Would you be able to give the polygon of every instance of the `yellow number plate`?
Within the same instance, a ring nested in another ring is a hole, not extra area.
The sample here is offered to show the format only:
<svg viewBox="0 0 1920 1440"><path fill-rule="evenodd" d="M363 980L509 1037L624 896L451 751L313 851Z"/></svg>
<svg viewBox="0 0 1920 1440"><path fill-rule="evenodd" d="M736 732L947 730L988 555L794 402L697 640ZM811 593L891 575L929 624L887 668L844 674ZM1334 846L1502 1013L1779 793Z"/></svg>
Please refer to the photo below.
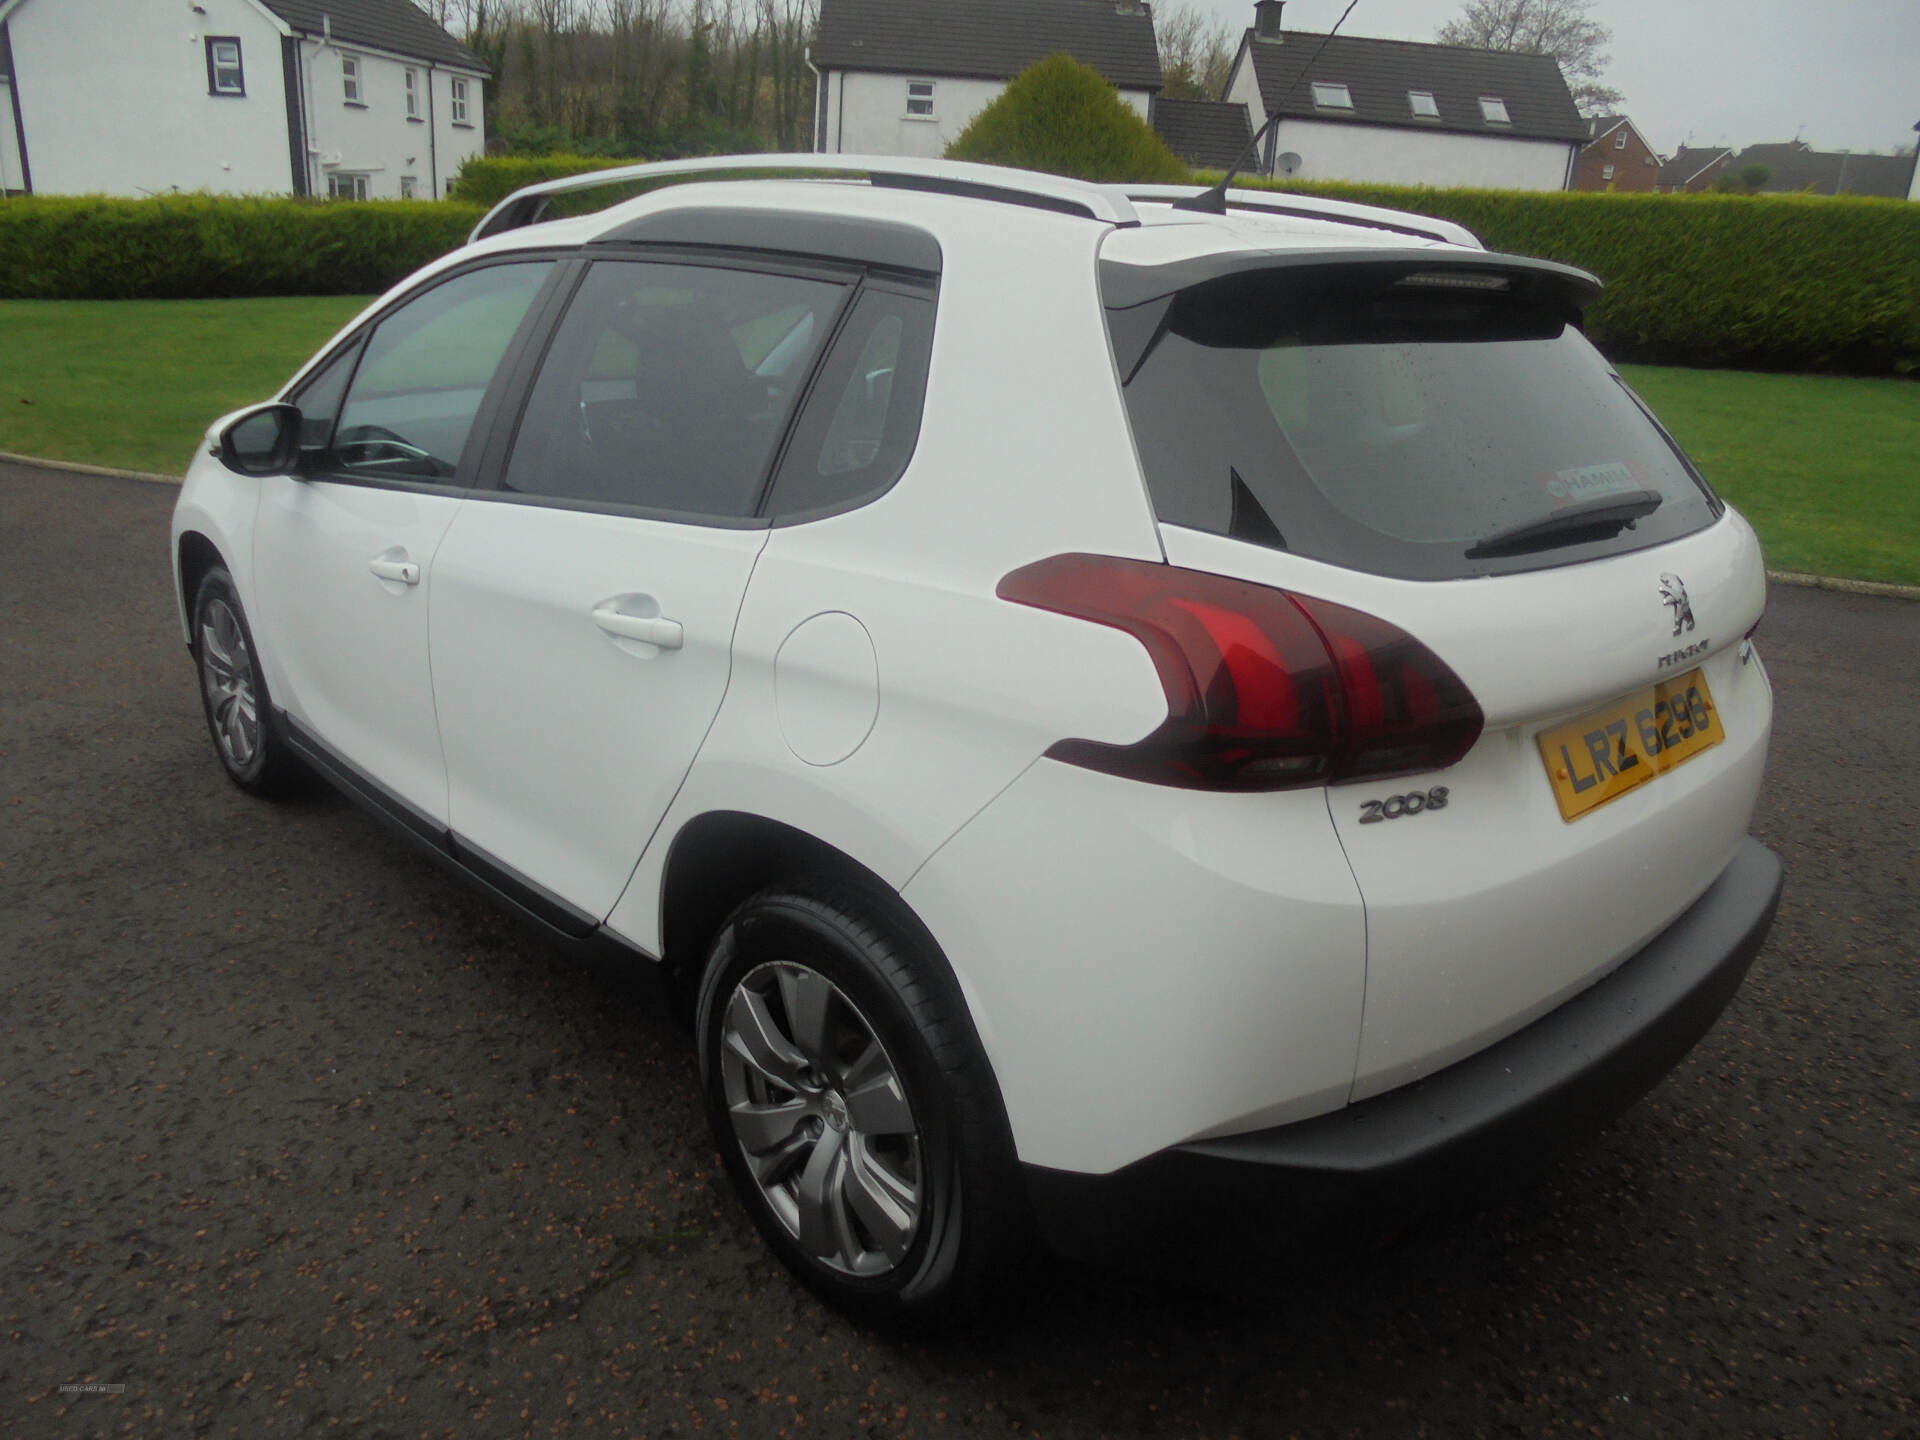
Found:
<svg viewBox="0 0 1920 1440"><path fill-rule="evenodd" d="M1537 741L1561 814L1570 822L1652 780L1722 741L1721 719L1701 669L1619 699L1579 719L1540 734Z"/></svg>

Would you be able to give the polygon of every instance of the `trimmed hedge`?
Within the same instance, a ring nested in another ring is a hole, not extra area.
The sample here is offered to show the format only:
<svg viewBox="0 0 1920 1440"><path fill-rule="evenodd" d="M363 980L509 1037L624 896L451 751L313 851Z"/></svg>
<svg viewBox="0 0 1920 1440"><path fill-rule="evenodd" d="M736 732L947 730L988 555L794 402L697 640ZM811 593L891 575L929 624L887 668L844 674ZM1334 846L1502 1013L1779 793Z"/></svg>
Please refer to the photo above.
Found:
<svg viewBox="0 0 1920 1440"><path fill-rule="evenodd" d="M1880 198L1810 196L1642 195L1466 190L1324 184L1267 186L1240 180L1240 187L1292 190L1444 217L1471 228L1490 249L1545 257L1589 269L1608 289L1588 312L1588 334L1615 360L1713 367L1912 374L1920 370L1920 204Z"/></svg>
<svg viewBox="0 0 1920 1440"><path fill-rule="evenodd" d="M1041 59L1012 80L1000 96L979 112L945 152L949 158L1048 171L1094 181L1183 183L1191 173L1144 120L1120 98L1117 89L1095 70L1061 53Z"/></svg>
<svg viewBox="0 0 1920 1440"><path fill-rule="evenodd" d="M1857 197L1633 196L1319 184L1273 186L1445 217L1469 227L1492 249L1549 257L1591 270L1608 284L1588 316L1588 332L1616 360L1740 368L1920 373L1920 203ZM377 293L463 241L486 207L522 185L606 167L610 162L575 155L470 161L456 183L461 200L442 202L337 202L186 195L134 200L99 197L18 197L0 200L0 298L91 299ZM596 209L610 197L599 192L582 203Z"/></svg>
<svg viewBox="0 0 1920 1440"><path fill-rule="evenodd" d="M571 154L550 154L533 156L474 157L465 162L456 174L449 190L449 199L490 209L515 191L529 185L599 170L640 163L631 159L593 157Z"/></svg>
<svg viewBox="0 0 1920 1440"><path fill-rule="evenodd" d="M422 265L462 244L483 212L473 205L442 202L350 202L184 195L136 199L100 197L17 197L0 201L0 298L58 299L201 298L312 294L380 293Z"/></svg>

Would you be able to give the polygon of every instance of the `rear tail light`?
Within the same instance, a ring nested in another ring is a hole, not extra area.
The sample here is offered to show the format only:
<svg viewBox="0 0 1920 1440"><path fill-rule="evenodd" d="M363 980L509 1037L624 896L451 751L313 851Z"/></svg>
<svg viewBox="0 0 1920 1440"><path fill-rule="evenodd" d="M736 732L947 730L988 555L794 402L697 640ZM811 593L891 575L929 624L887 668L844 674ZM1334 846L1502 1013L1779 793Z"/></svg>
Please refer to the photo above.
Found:
<svg viewBox="0 0 1920 1440"><path fill-rule="evenodd" d="M1207 790L1264 791L1445 768L1464 756L1482 731L1483 712L1458 676L1425 645L1386 621L1347 607L1205 572L1112 557L1067 553L1007 574L996 591L1004 599L1123 630L1142 643L1156 667L1168 704L1168 719L1146 738L1126 746L1072 738L1054 744L1049 756L1100 771L1159 784Z"/></svg>

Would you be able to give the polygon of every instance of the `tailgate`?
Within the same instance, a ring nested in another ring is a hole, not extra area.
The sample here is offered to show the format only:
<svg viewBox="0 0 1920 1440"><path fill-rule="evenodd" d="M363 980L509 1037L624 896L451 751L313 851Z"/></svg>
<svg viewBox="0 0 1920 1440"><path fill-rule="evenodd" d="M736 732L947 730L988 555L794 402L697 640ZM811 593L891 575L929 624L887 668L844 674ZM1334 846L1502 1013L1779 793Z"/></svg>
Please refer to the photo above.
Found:
<svg viewBox="0 0 1920 1440"><path fill-rule="evenodd" d="M1373 576L1177 526L1161 527L1169 561L1333 600L1379 616L1409 631L1455 670L1483 707L1487 725L1474 749L1446 771L1327 788L1329 810L1367 907L1367 992L1352 1099L1362 1099L1428 1074L1518 1029L1631 956L1710 885L1745 836L1764 763L1772 705L1767 679L1745 638L1765 604L1758 542L1731 510L1709 528L1671 543L1585 564L1437 584ZM1665 731L1670 764L1645 755ZM1578 798L1564 807L1553 782L1573 762L1560 787ZM1671 599L1684 586L1693 625ZM1582 741L1593 733L1613 775Z"/></svg>

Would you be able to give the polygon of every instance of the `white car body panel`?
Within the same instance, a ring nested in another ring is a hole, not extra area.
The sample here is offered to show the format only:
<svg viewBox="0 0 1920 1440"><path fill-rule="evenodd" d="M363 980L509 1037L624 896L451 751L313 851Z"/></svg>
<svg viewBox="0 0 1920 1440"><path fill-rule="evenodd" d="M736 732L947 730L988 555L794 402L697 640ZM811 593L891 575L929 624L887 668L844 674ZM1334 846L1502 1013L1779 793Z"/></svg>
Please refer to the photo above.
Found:
<svg viewBox="0 0 1920 1440"><path fill-rule="evenodd" d="M1043 759L934 857L902 892L942 945L959 978L1001 1087L1018 1153L1028 1163L1101 1175L1181 1141L1305 1119L1344 1104L1350 1086L1365 988L1367 931L1359 896L1317 789L1264 795L1210 794L1126 781Z"/></svg>
<svg viewBox="0 0 1920 1440"><path fill-rule="evenodd" d="M448 787L428 662L428 606L435 554L464 499L457 492L445 494L274 475L255 481L261 497L253 535L255 573L271 579L243 596L260 641L274 702L329 747L429 819L445 823ZM381 559L418 566L414 584L378 577L368 567Z"/></svg>
<svg viewBox="0 0 1920 1440"><path fill-rule="evenodd" d="M457 837L596 919L609 912L707 732L727 687L734 623L766 531L677 524L622 515L477 500L465 506L441 546L431 585L431 663L447 766L449 827ZM603 630L593 613L601 606L677 621L683 634L677 649Z"/></svg>

